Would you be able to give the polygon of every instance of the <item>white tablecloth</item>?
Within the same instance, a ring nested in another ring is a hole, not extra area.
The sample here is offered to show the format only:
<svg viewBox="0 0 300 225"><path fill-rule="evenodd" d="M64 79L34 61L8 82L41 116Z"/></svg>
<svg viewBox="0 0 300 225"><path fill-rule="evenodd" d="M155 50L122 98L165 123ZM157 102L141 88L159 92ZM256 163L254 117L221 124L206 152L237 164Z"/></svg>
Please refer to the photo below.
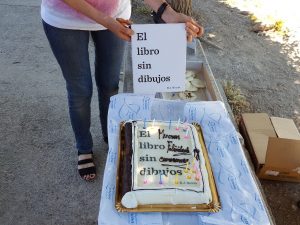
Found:
<svg viewBox="0 0 300 225"><path fill-rule="evenodd" d="M181 225L185 224L194 225L209 225L213 224L228 225L250 224L259 225L265 225L270 224L267 212L262 200L261 194L250 172L250 169L238 139L236 131L222 102L192 102L172 101L157 99L150 95L119 94L112 97L108 117L109 143L109 151L105 169L98 221L98 225ZM198 122L202 127L204 136L215 178L217 187L221 202L222 208L219 213L120 213L115 210L115 202L116 178L119 125L121 121L130 119L165 120L167 121L172 120L176 121L180 118L182 119L187 118L189 122Z"/></svg>

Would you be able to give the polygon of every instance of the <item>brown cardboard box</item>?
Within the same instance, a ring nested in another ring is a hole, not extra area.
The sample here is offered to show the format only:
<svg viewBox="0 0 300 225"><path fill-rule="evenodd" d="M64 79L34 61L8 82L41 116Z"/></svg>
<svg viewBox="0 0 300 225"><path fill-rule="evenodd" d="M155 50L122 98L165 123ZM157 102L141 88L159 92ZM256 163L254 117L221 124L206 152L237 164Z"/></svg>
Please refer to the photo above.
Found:
<svg viewBox="0 0 300 225"><path fill-rule="evenodd" d="M242 115L242 119L240 125L241 132L244 137L246 147L249 151L252 160L258 177L264 179L300 182L300 135L293 120L284 118L270 117L264 113L247 113Z"/></svg>

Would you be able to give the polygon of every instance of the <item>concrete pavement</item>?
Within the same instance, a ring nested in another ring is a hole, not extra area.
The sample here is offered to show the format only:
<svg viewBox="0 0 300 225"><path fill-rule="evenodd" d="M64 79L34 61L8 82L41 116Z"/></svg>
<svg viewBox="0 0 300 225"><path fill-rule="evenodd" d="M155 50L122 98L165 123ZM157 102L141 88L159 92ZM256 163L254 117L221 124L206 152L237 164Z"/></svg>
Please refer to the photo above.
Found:
<svg viewBox="0 0 300 225"><path fill-rule="evenodd" d="M92 132L94 139L94 150L98 171L98 177L95 182L89 183L82 181L77 173L77 155L74 145L73 135L69 122L64 82L59 68L53 56L43 31L39 12L40 1L28 0L1 0L0 5L0 94L0 194L0 225L64 224L73 225L97 224L97 220L102 182L102 178L108 147L102 140L95 93L92 105Z"/></svg>

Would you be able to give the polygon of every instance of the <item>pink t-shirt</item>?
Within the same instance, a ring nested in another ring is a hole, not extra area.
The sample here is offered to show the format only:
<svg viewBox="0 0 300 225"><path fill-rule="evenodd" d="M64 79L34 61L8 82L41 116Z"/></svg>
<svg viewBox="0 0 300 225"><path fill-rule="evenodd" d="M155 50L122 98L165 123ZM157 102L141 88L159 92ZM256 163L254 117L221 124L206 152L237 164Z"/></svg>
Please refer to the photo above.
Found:
<svg viewBox="0 0 300 225"><path fill-rule="evenodd" d="M89 30L101 30L106 28L78 12L70 7L61 0L42 0L41 9L41 15L43 20L47 23L53 26L60 28L68 29ZM84 0L93 6L100 11L109 16L116 18L120 18L129 19L131 12L131 7L130 0Z"/></svg>

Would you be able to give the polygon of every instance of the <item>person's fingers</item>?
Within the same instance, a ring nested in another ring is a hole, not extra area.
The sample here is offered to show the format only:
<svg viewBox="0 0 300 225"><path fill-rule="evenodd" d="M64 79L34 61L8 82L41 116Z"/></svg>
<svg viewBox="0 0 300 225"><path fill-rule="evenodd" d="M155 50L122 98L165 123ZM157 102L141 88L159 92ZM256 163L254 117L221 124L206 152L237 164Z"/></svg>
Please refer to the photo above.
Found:
<svg viewBox="0 0 300 225"><path fill-rule="evenodd" d="M130 28L131 24L132 26L132 21L119 18L115 19L123 26L127 28Z"/></svg>
<svg viewBox="0 0 300 225"><path fill-rule="evenodd" d="M122 27L121 32L128 36L130 36L134 35L134 31L132 29L124 27Z"/></svg>
<svg viewBox="0 0 300 225"><path fill-rule="evenodd" d="M201 25L199 28L199 32L197 34L198 37L201 37L204 33L204 29Z"/></svg>
<svg viewBox="0 0 300 225"><path fill-rule="evenodd" d="M196 26L196 25L190 22L186 22L186 25L187 31L191 33L191 35L192 33L194 37L201 37L199 36L203 35L204 30L203 27L199 26L201 25Z"/></svg>
<svg viewBox="0 0 300 225"><path fill-rule="evenodd" d="M202 36L204 32L204 28L196 22L193 18L189 17L187 23L186 21L186 26L188 27L196 33L196 36L200 37L201 36Z"/></svg>
<svg viewBox="0 0 300 225"><path fill-rule="evenodd" d="M130 36L125 33L120 32L118 35L120 38L126 41L131 41L131 36Z"/></svg>
<svg viewBox="0 0 300 225"><path fill-rule="evenodd" d="M189 22L187 22L186 25L186 30L191 34L195 36L197 35L200 29L198 28L200 27L197 27L191 23Z"/></svg>
<svg viewBox="0 0 300 225"><path fill-rule="evenodd" d="M188 36L197 37L197 33L192 29L190 27L186 27L186 31Z"/></svg>
<svg viewBox="0 0 300 225"><path fill-rule="evenodd" d="M196 22L192 17L189 22L193 24L194 26L199 27L200 27L200 23L199 25L198 22Z"/></svg>
<svg viewBox="0 0 300 225"><path fill-rule="evenodd" d="M116 20L121 23L126 23L124 24L131 25L133 22L130 20L121 18L117 18Z"/></svg>
<svg viewBox="0 0 300 225"><path fill-rule="evenodd" d="M188 42L192 42L193 38L193 36L191 35L187 35L187 40Z"/></svg>
<svg viewBox="0 0 300 225"><path fill-rule="evenodd" d="M119 37L127 41L130 41L131 39L131 37L134 33L134 31L130 28L127 26L126 25L128 24L127 21L125 26L124 23L120 21L117 21L122 25L119 28Z"/></svg>

